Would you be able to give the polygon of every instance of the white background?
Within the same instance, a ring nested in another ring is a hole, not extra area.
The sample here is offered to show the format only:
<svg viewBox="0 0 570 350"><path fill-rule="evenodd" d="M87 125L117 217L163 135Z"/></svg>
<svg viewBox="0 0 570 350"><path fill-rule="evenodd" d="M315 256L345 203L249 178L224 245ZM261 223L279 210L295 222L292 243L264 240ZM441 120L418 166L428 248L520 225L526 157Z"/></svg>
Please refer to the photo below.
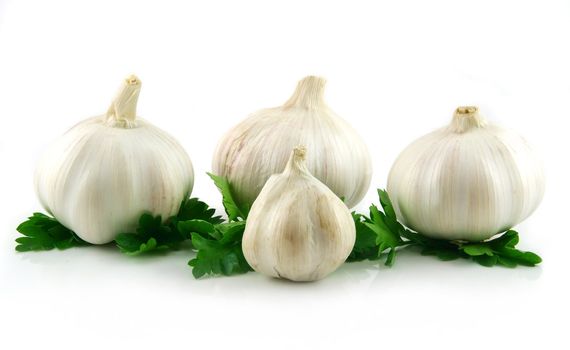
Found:
<svg viewBox="0 0 570 350"><path fill-rule="evenodd" d="M391 347L452 349L567 348L570 307L569 264L570 235L564 222L568 217L568 180L570 65L570 3L566 1L346 1L213 1L195 2L153 1L0 1L0 329L1 349L202 348L326 349L333 348L367 349ZM197 173L194 195L220 208L220 196L206 175L214 147L221 134L254 110L284 103L301 77L313 73L327 77L327 103L359 131L373 152L374 174L370 192L358 209L363 210L376 199L374 188L385 186L388 170L399 152L415 138L447 123L457 105L476 104L489 119L519 131L533 144L544 157L547 174L547 191L543 202L533 216L517 227L521 233L520 247L538 252L545 261L539 268L484 268L466 261L445 262L403 251L392 269L370 262L347 264L321 283L297 284L269 279L254 273L236 277L195 280L186 262L194 254L186 250L159 257L128 258L110 246L23 254L14 252L15 227L31 212L41 210L32 188L33 167L45 146L79 120L105 112L122 78L135 72L143 82L138 113L175 136L189 152Z"/></svg>

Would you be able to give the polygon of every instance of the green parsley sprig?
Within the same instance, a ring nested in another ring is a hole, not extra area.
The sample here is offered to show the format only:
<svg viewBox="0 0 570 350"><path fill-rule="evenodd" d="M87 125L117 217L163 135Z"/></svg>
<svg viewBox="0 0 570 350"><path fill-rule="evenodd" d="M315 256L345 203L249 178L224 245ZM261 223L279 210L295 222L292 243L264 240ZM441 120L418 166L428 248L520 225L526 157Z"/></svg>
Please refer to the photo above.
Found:
<svg viewBox="0 0 570 350"><path fill-rule="evenodd" d="M17 231L23 235L15 240L17 244L15 248L18 252L23 252L39 250L50 250L56 248L61 250L73 247L88 245L90 244L81 239L72 231L66 228L54 218L41 213L35 213L18 226Z"/></svg>
<svg viewBox="0 0 570 350"><path fill-rule="evenodd" d="M236 201L233 193L231 184L224 178L212 174L208 174L222 194L222 202L228 217L228 222L199 228L193 227L185 231L191 232L192 244L197 251L196 257L190 260L188 264L192 267L192 272L195 278L199 278L206 275L226 275L226 276L245 273L252 270L245 259L242 251L241 244L249 208L245 208L239 205ZM182 223L182 230L187 229L183 226L190 224Z"/></svg>
<svg viewBox="0 0 570 350"><path fill-rule="evenodd" d="M205 203L195 198L191 198L182 202L178 214L170 218L163 224L160 216L153 216L149 214L143 214L139 220L139 224L134 233L121 233L116 237L115 242L121 251L130 255L136 255L156 250L161 250L178 249L182 242L191 239L190 233L179 229L181 223L191 220L200 220L212 224L218 224L224 221L220 216L215 216L215 209L211 208Z"/></svg>
<svg viewBox="0 0 570 350"><path fill-rule="evenodd" d="M222 203L228 217L228 221L232 222L233 221L246 220L249 210L249 208L241 206L237 202L233 193L232 187L228 180L223 177L215 175L211 173L207 173L214 183L219 190L222 195Z"/></svg>
<svg viewBox="0 0 570 350"><path fill-rule="evenodd" d="M191 239L190 233L178 229L180 223L190 220L201 220L213 224L218 224L224 221L221 217L215 215L215 210L196 198L191 198L183 201L177 215L170 218L163 223L160 216L153 216L149 214L142 214L135 232L119 234L114 241L122 252L131 255L136 255L160 250L177 249L183 241ZM72 231L61 224L55 218L39 213L35 213L19 226L16 230L24 236L16 239L17 244L16 250L21 252L43 250L49 250L54 248L63 249L79 246L89 245Z"/></svg>
<svg viewBox="0 0 570 350"><path fill-rule="evenodd" d="M516 267L517 265L532 266L539 264L542 260L537 254L516 249L519 240L518 233L513 230L508 230L497 237L488 241L476 242L451 241L429 238L406 228L398 222L395 212L387 192L383 190L378 190L379 197L382 210L374 205L371 206L369 216L353 213L357 235L355 247L348 260L350 261L371 260L379 259L385 255L385 265L392 266L396 255L397 248L418 246L422 255L432 255L444 261L455 260L460 258L469 259L481 265L488 267L499 265L507 267Z"/></svg>
<svg viewBox="0 0 570 350"><path fill-rule="evenodd" d="M245 273L252 270L245 258L241 246L242 239L245 228L245 221L236 221L210 226L206 232L192 232L192 243L197 252L196 257L187 262L192 268L192 272L195 278L199 278L205 275L218 275L222 274L226 276Z"/></svg>

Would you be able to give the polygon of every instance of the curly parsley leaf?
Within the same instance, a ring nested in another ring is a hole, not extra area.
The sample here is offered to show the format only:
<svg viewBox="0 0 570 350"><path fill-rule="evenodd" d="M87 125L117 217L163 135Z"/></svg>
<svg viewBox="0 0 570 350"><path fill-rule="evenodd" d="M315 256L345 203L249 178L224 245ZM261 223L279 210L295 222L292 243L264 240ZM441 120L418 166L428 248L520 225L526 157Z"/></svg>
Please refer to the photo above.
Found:
<svg viewBox="0 0 570 350"><path fill-rule="evenodd" d="M24 236L16 239L17 244L15 249L20 252L43 250L50 250L56 248L61 250L73 247L88 245L89 244L81 239L72 231L68 229L61 224L54 218L41 213L35 213L17 227L17 231Z"/></svg>
<svg viewBox="0 0 570 350"><path fill-rule="evenodd" d="M232 186L226 178L212 174L213 173L207 173L221 193L222 195L223 205L228 216L228 221L233 221L246 220L248 214L249 208L241 207L236 200L232 190Z"/></svg>
<svg viewBox="0 0 570 350"><path fill-rule="evenodd" d="M206 275L228 275L242 274L252 270L245 259L241 247L241 243L245 227L245 221L239 221L215 225L207 232L196 232L192 233L192 244L197 250L196 257L187 263L192 267L192 272L195 278L199 278Z"/></svg>

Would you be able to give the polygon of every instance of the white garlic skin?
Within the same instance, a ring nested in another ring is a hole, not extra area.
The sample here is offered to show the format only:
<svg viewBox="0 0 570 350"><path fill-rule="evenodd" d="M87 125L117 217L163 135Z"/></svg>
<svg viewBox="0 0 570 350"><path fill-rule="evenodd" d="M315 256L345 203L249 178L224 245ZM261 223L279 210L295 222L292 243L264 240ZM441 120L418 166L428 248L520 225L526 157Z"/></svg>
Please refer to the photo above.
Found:
<svg viewBox="0 0 570 350"><path fill-rule="evenodd" d="M284 172L270 177L254 203L249 213L242 242L243 253L250 266L256 271L269 276L296 281L313 281L321 279L336 270L348 257L355 243L355 226L349 209L330 189L310 174L305 165L305 148L296 147L293 152Z"/></svg>
<svg viewBox="0 0 570 350"><path fill-rule="evenodd" d="M238 202L246 207L251 206L269 177L283 170L289 157L291 149L300 144L305 145L311 157L306 163L310 172L340 197L344 199L349 209L361 201L369 187L372 173L372 163L366 144L352 127L328 108L323 99L324 89L326 81L322 78L310 76L300 81L293 96L281 107L265 109L254 113L229 131L220 141L214 154L212 165L213 172L217 175L227 178L232 185Z"/></svg>
<svg viewBox="0 0 570 350"><path fill-rule="evenodd" d="M514 132L486 122L475 107L460 107L456 111L450 125L426 135L412 143L400 154L389 173L387 189L399 220L411 229L430 237L451 240L481 241L516 225L529 216L539 205L544 193L544 176L542 162L524 139Z"/></svg>
<svg viewBox="0 0 570 350"><path fill-rule="evenodd" d="M141 214L148 212L166 219L176 214L182 201L192 191L194 175L191 161L181 145L168 134L136 116L136 105L141 81L132 76L126 79L107 115L91 118L77 124L58 139L47 149L40 160L35 173L35 185L37 194L44 208L66 227L72 230L82 239L92 244L103 244L112 241L118 233L134 231Z"/></svg>

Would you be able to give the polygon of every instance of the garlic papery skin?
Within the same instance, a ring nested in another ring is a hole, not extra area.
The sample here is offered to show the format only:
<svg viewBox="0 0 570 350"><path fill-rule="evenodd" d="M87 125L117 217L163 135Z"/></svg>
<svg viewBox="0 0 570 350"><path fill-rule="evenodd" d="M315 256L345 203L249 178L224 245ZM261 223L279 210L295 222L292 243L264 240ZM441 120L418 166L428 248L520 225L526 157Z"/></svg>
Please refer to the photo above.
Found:
<svg viewBox="0 0 570 350"><path fill-rule="evenodd" d="M400 154L389 173L387 189L399 220L411 229L430 237L452 240L481 241L516 225L525 219L537 208L544 194L545 183L542 162L524 139L514 132L489 123L479 114L477 107L458 107L450 125L426 135L412 143Z"/></svg>
<svg viewBox="0 0 570 350"><path fill-rule="evenodd" d="M297 281L312 281L321 279L336 270L348 257L355 243L355 226L349 209L330 189L309 173L305 163L306 148L296 147L292 153L283 173L271 176L255 201L248 216L242 243L243 254L253 270L269 276Z"/></svg>
<svg viewBox="0 0 570 350"><path fill-rule="evenodd" d="M283 170L289 157L291 149L300 144L305 145L311 157L307 161L307 166L310 172L340 197L345 199L345 203L349 208L355 206L363 198L369 187L372 171L371 159L366 144L352 127L328 108L323 99L325 79L313 76L308 76L299 82L294 94L283 106L261 110L254 113L229 131L219 142L213 158L212 167L214 173L228 179L235 193L237 202L246 207L251 206L269 177Z"/></svg>
<svg viewBox="0 0 570 350"><path fill-rule="evenodd" d="M136 106L141 86L140 79L130 75L123 83L107 114L85 120L74 126L51 145L45 152L40 160L35 173L35 186L38 197L45 209L65 226L72 230L82 239L93 244L103 244L112 241L118 233L133 232L141 214L148 212L166 219L176 214L182 201L192 190L194 177L192 164L187 154L179 143L168 134L136 116Z"/></svg>

